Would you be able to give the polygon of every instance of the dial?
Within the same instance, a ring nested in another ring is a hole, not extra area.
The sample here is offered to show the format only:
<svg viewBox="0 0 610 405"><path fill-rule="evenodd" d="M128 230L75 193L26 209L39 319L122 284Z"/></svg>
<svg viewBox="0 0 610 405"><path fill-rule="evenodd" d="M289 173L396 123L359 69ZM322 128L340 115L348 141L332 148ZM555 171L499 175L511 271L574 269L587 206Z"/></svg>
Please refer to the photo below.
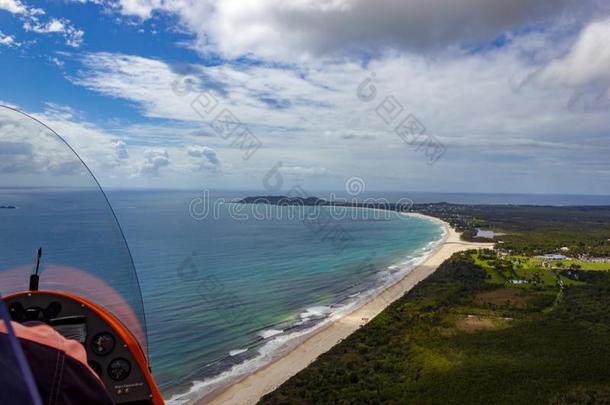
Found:
<svg viewBox="0 0 610 405"><path fill-rule="evenodd" d="M108 367L108 373L111 378L116 381L121 381L127 378L131 371L131 365L129 361L123 358L117 358L112 360Z"/></svg>
<svg viewBox="0 0 610 405"><path fill-rule="evenodd" d="M106 332L102 332L95 335L91 342L92 349L94 353L100 356L106 355L112 352L115 346L115 339L113 335Z"/></svg>

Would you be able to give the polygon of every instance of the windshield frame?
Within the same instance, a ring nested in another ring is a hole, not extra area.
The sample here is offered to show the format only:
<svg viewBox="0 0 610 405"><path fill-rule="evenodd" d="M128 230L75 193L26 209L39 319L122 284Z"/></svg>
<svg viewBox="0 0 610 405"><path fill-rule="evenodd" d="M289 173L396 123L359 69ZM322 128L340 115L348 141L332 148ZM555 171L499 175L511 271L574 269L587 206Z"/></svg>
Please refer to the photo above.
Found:
<svg viewBox="0 0 610 405"><path fill-rule="evenodd" d="M91 187L93 191L101 193L103 197L102 202L112 218L112 226L116 229L119 240L126 253L126 264L131 272L133 273L135 284L132 288L136 288L141 308L141 326L144 341L141 341L135 336L145 355L148 359L148 328L144 303L140 280L135 265L132 254L126 239L125 234L122 228L114 210L106 194L101 185L89 167L81 158L74 148L60 135L45 123L29 114L12 107L0 103L0 109L7 110L35 123L39 125L47 131L49 135L57 139L82 166L85 175L92 179ZM110 312L115 318L124 323L120 316L114 312L103 303L96 303ZM128 324L124 325L133 333ZM40 276L44 279L44 273ZM86 274L88 272L82 271Z"/></svg>

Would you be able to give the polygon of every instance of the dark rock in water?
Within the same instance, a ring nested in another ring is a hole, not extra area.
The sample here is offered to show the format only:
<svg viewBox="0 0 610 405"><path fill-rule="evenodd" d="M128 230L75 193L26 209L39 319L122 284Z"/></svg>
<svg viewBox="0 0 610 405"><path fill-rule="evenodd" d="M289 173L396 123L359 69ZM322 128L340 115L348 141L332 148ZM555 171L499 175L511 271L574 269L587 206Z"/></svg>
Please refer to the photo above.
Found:
<svg viewBox="0 0 610 405"><path fill-rule="evenodd" d="M0 205L0 209L14 209L18 208L16 206L8 205L6 206L2 205L1 207Z"/></svg>

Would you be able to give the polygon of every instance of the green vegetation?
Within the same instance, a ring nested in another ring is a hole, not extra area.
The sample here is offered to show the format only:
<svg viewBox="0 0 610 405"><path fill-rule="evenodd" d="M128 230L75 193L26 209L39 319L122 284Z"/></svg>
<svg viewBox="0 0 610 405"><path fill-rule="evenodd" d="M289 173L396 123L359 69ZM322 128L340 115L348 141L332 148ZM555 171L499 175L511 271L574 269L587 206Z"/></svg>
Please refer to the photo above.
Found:
<svg viewBox="0 0 610 405"><path fill-rule="evenodd" d="M578 269L596 271L610 271L610 262L603 263L589 262L584 261L580 260L576 260L570 259L572 260L567 260L561 261L561 267L565 268L569 268L574 267Z"/></svg>
<svg viewBox="0 0 610 405"><path fill-rule="evenodd" d="M497 254L490 251L472 251L455 255L408 294L391 305L377 317L263 399L262 404L604 404L610 403L610 272L570 269L570 265L554 269L543 266L543 261L520 255ZM528 283L516 284L511 280L526 280Z"/></svg>
<svg viewBox="0 0 610 405"><path fill-rule="evenodd" d="M515 254L532 256L555 252L560 252L561 247L567 247L571 256L586 254L592 256L610 256L610 207L572 207L524 206L465 205L442 203L438 204L416 204L412 209L418 212L442 218L464 233L465 240L475 240L476 228L487 229L507 234L496 238L504 242L497 247ZM606 263L606 269L610 269L610 263Z"/></svg>

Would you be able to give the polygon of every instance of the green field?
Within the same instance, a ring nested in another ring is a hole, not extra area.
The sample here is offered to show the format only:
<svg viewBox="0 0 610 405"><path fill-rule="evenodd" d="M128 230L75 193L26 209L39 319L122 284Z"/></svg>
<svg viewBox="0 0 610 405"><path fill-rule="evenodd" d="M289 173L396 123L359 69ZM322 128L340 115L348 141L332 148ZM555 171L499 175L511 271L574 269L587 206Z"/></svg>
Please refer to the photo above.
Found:
<svg viewBox="0 0 610 405"><path fill-rule="evenodd" d="M610 271L610 263L604 263L588 262L580 260L562 260L563 267L568 268L574 265L579 266L582 270L601 271Z"/></svg>

